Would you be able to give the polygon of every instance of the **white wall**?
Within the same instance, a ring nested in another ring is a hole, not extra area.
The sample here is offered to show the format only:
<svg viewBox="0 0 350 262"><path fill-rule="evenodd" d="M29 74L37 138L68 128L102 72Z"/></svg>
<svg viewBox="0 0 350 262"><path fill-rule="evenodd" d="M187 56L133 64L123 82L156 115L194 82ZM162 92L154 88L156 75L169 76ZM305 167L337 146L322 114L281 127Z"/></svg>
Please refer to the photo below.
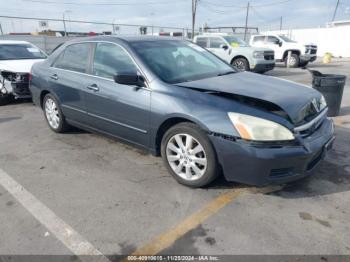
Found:
<svg viewBox="0 0 350 262"><path fill-rule="evenodd" d="M277 31L268 31L275 33L281 33L287 35L292 39L306 44L311 43L317 44L318 48L318 56L323 56L326 52L330 52L333 56L338 57L350 57L350 26L337 26L339 27L319 28L296 29ZM268 33L267 31L263 33Z"/></svg>

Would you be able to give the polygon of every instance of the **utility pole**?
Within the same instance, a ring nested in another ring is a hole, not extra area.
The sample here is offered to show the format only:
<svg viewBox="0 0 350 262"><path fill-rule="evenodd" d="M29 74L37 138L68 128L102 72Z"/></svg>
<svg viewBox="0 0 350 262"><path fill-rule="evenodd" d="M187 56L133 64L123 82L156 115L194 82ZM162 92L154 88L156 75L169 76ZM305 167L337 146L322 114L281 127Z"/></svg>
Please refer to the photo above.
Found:
<svg viewBox="0 0 350 262"><path fill-rule="evenodd" d="M199 0L192 0L192 36L191 36L193 40L194 36L195 22L196 15L197 5Z"/></svg>
<svg viewBox="0 0 350 262"><path fill-rule="evenodd" d="M63 18L64 32L64 36L67 36L67 33L65 19L65 13L63 13Z"/></svg>
<svg viewBox="0 0 350 262"><path fill-rule="evenodd" d="M280 20L280 32L282 29L283 17L281 15Z"/></svg>
<svg viewBox="0 0 350 262"><path fill-rule="evenodd" d="M336 16L336 14L339 4L340 0L337 0L336 6L333 14L332 21L333 22Z"/></svg>
<svg viewBox="0 0 350 262"><path fill-rule="evenodd" d="M244 40L246 41L247 34L248 28L247 29L248 25L248 21L249 13L250 4L248 1L247 5L247 9L245 23L245 27Z"/></svg>

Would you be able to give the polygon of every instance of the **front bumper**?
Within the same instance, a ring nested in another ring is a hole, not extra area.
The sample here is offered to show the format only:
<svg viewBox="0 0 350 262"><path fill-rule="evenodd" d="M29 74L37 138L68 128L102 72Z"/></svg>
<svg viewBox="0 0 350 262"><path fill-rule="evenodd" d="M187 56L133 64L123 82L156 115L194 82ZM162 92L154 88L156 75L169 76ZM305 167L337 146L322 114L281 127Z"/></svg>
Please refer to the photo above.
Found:
<svg viewBox="0 0 350 262"><path fill-rule="evenodd" d="M229 181L239 182L250 185L263 186L270 184L281 184L302 178L311 174L311 172L324 157L326 153L332 146L334 138L334 130L333 123L330 119L325 119L319 129L309 136L305 138L296 138L295 143L287 145L275 145L265 146L250 143L240 139L234 140L229 140L220 136L210 136L212 142L216 150L220 164L221 164L225 178Z"/></svg>
<svg viewBox="0 0 350 262"><path fill-rule="evenodd" d="M300 58L301 62L312 62L316 60L317 59L317 55L303 54L305 55L301 55Z"/></svg>
<svg viewBox="0 0 350 262"><path fill-rule="evenodd" d="M254 68L254 69L251 70L254 72L266 72L271 70L274 69L275 65L275 63L266 63L264 64L256 64Z"/></svg>

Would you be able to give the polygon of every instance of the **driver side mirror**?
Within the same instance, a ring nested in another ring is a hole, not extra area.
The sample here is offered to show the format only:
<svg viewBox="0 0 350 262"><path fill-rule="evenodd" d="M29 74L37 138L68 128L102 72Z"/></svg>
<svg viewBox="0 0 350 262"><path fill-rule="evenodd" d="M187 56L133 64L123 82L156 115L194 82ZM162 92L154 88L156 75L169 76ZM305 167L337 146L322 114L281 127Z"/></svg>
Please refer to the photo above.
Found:
<svg viewBox="0 0 350 262"><path fill-rule="evenodd" d="M221 44L220 47L221 48L225 50L227 50L229 47L225 44Z"/></svg>
<svg viewBox="0 0 350 262"><path fill-rule="evenodd" d="M143 77L137 74L137 72L118 72L114 77L114 81L119 84L126 85L134 85L140 87L145 87L145 82Z"/></svg>
<svg viewBox="0 0 350 262"><path fill-rule="evenodd" d="M282 41L281 41L277 39L275 42L275 44L281 47L282 45Z"/></svg>

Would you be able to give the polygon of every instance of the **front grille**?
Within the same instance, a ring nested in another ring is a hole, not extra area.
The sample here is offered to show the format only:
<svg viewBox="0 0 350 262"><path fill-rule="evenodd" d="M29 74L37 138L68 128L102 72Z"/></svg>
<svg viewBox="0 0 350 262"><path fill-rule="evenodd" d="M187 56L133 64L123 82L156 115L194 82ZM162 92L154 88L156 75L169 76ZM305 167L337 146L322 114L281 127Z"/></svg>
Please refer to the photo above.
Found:
<svg viewBox="0 0 350 262"><path fill-rule="evenodd" d="M294 132L301 135L302 137L306 137L311 135L312 134L322 126L322 124L326 118L327 116L327 109L324 109L324 110L311 120L308 122L302 125L298 126L294 128Z"/></svg>
<svg viewBox="0 0 350 262"><path fill-rule="evenodd" d="M307 54L311 54L313 55L317 53L317 46L313 45L309 45L307 46L306 47L306 52Z"/></svg>
<svg viewBox="0 0 350 262"><path fill-rule="evenodd" d="M264 52L264 59L267 60L274 60L274 53L272 52Z"/></svg>

